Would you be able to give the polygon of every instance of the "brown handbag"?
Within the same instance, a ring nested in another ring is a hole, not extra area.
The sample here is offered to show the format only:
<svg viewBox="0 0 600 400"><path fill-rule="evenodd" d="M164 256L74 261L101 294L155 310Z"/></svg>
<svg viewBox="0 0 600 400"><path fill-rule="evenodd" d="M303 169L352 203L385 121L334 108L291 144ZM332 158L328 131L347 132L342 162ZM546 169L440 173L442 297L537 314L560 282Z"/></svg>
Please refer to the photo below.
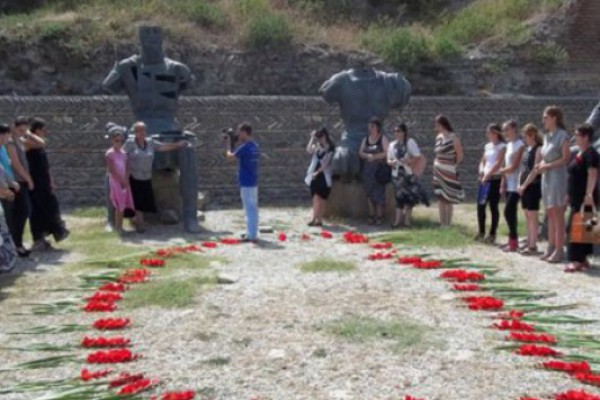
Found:
<svg viewBox="0 0 600 400"><path fill-rule="evenodd" d="M571 225L569 239L572 243L595 244L600 244L600 225L598 225L598 219L597 212L594 206L592 206L592 211L584 211L584 206L582 206L580 211L572 215Z"/></svg>

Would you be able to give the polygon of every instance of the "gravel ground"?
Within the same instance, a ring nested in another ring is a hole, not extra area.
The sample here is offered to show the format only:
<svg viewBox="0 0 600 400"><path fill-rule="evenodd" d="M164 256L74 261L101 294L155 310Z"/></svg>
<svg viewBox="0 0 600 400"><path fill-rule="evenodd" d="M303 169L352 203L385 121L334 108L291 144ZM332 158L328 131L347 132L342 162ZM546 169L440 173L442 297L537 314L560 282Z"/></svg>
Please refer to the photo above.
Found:
<svg viewBox="0 0 600 400"><path fill-rule="evenodd" d="M407 394L432 400L501 400L516 399L526 394L540 397L581 386L564 375L535 369L535 360L495 351L494 347L502 344L503 333L488 329L492 320L483 313L475 313L461 307L446 283L436 279L440 271L419 271L384 261L366 261L371 250L365 246L343 244L337 236L335 240L314 239L307 242L296 240L294 235L305 232L307 209L261 209L261 222L286 232L291 239L281 245L275 235L265 235L261 245L222 246L207 253L225 257L229 262L214 262L212 266L219 274L233 277L238 281L231 285L221 285L199 295L194 307L172 310L149 308L122 311L121 315L131 317L136 325L125 335L135 341L134 350L145 356L130 369L146 372L161 379L166 388L194 388L207 396L200 398L273 400L304 399L401 399ZM59 265L75 261L77 254L60 253L51 260L41 259L39 265L16 277L16 281L0 292L0 342L9 348L29 342L77 343L82 333L29 337L6 334L33 326L66 323L90 323L94 318L83 313L38 317L11 315L23 310L26 303L64 298L66 293L41 292L42 287L73 287L78 280ZM442 258L465 257L501 268L500 276L514 278L524 287L556 291L557 297L541 301L545 304L580 304L570 314L597 318L600 302L595 274L564 275L561 267L482 246L471 246L463 249L427 250ZM322 326L348 315L417 323L427 328L421 344L401 351L395 351L392 339L360 342L334 336ZM27 382L76 376L82 363L46 370L0 373L0 388L14 382ZM355 262L358 270L348 273L303 273L297 265L323 257ZM238 232L243 226L240 211L210 211L204 226L213 232ZM42 353L20 352L0 349L1 366L6 366L43 357ZM155 245L178 236L175 230L152 228L142 245ZM2 399L36 398L31 396L0 395ZM585 326L586 331L600 332L600 325ZM334 226L331 231L343 233L345 226Z"/></svg>

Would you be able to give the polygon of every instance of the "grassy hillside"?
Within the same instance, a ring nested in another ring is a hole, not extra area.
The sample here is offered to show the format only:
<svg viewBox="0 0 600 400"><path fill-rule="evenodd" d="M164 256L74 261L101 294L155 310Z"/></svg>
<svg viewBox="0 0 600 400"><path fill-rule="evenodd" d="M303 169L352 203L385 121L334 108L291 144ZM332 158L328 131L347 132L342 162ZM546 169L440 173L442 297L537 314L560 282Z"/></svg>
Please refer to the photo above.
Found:
<svg viewBox="0 0 600 400"><path fill-rule="evenodd" d="M23 41L49 41L77 53L88 53L101 44L135 41L136 24L140 22L154 22L163 26L171 43L200 46L209 44L230 48L257 50L265 48L287 47L299 44L326 44L337 50L367 50L380 55L387 63L404 67L413 66L423 61L438 61L460 56L471 46L486 43L502 46L525 42L531 35L531 22L559 8L567 0L466 0L454 11L447 11L446 5L455 4L456 0L389 0L369 1L386 7L382 13L375 13L363 18L349 0L69 0L39 0L42 5L27 13L13 13L0 17L1 35L5 38Z"/></svg>

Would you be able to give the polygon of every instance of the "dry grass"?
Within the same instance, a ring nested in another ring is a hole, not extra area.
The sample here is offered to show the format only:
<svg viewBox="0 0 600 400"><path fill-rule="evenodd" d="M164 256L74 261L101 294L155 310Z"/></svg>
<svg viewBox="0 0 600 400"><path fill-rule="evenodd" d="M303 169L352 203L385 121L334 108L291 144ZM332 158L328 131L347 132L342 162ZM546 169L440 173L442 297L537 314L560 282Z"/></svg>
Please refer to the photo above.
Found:
<svg viewBox="0 0 600 400"><path fill-rule="evenodd" d="M321 258L313 261L301 264L300 268L303 272L308 273L332 272L336 272L343 273L355 271L357 268L355 264L351 262L334 260L333 259Z"/></svg>

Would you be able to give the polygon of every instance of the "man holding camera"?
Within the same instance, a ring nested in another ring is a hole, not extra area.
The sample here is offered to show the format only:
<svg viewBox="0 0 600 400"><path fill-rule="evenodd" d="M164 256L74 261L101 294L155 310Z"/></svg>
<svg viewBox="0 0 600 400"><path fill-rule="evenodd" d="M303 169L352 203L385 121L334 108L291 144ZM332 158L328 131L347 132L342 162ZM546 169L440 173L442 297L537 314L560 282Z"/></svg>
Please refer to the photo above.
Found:
<svg viewBox="0 0 600 400"><path fill-rule="evenodd" d="M248 123L243 123L238 128L237 137L230 134L224 136L227 146L226 156L229 160L238 159L238 178L242 202L246 218L247 230L244 241L251 242L256 242L258 237L258 169L260 153L259 146L252 138L252 128ZM236 148L232 151L233 144L237 142L239 143Z"/></svg>

